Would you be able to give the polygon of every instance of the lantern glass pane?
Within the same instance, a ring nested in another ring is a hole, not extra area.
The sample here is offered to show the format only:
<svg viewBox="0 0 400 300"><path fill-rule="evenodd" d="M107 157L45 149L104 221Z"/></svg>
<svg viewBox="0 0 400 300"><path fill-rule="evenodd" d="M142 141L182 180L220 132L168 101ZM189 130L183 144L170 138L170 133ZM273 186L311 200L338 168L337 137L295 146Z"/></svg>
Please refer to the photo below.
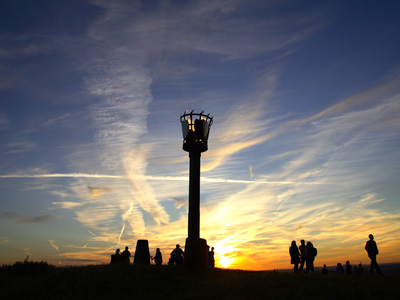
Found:
<svg viewBox="0 0 400 300"><path fill-rule="evenodd" d="M183 139L187 139L186 138L189 132L189 124L188 120L185 120L181 122L182 127L182 131Z"/></svg>

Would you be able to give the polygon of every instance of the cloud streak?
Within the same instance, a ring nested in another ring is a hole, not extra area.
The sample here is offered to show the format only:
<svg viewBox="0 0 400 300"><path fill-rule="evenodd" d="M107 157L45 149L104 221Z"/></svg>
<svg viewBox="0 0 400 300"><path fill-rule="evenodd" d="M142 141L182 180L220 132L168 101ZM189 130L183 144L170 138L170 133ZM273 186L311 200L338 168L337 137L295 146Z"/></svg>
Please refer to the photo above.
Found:
<svg viewBox="0 0 400 300"><path fill-rule="evenodd" d="M33 217L27 216L27 215L9 212L5 212L0 214L0 217L7 220L14 222L18 224L33 224L51 221L56 219L57 217L54 215L50 215L50 214Z"/></svg>
<svg viewBox="0 0 400 300"><path fill-rule="evenodd" d="M130 179L140 181L146 180L151 181L181 181L188 182L188 176L168 176L138 175L134 175L134 172L132 172L132 176L120 176L116 175L96 174L84 174L80 173L76 174L39 174L41 175L33 174L26 174L22 175L18 174L0 175L0 178L70 178L93 178L116 179ZM323 184L318 182L280 181L258 180L240 180L220 178L201 177L201 182L216 183L223 183L256 184L278 184L287 185L296 183L301 184ZM95 197L112 191L112 189L107 187L103 188L88 187L89 193L91 197Z"/></svg>
<svg viewBox="0 0 400 300"><path fill-rule="evenodd" d="M54 240L50 240L48 241L52 248L54 248L58 253L59 251L59 247L57 246L55 241Z"/></svg>
<svg viewBox="0 0 400 300"><path fill-rule="evenodd" d="M68 174L55 173L53 174L16 174L0 175L0 178L101 178L120 179L124 179L127 177L118 175L96 174L72 173Z"/></svg>

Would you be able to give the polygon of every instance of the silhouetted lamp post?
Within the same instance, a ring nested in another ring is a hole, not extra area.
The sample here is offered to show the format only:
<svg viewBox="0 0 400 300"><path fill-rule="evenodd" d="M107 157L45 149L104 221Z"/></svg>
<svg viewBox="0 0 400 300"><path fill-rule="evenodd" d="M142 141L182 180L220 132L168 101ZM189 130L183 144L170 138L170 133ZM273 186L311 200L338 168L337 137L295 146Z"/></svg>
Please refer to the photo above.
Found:
<svg viewBox="0 0 400 300"><path fill-rule="evenodd" d="M189 172L189 202L188 225L188 236L185 247L185 265L197 267L207 267L207 260L208 252L206 239L200 239L200 161L201 153L208 150L208 139L210 127L213 122L213 118L208 115L204 115L203 112L199 113L195 113L191 112L186 112L180 117L182 126L183 140L183 150L189 152L190 163Z"/></svg>

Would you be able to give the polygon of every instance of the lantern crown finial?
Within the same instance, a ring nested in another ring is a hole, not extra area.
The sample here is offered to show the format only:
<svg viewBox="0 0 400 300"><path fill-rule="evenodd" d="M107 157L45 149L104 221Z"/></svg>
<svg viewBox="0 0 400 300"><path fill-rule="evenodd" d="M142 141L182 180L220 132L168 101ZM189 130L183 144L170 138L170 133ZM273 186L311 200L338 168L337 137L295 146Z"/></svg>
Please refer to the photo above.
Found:
<svg viewBox="0 0 400 300"><path fill-rule="evenodd" d="M192 150L199 150L200 152L204 152L208 150L208 139L210 127L213 122L213 117L208 116L211 114L205 115L203 110L201 113L194 113L193 109L190 113L187 111L180 117L182 126L183 142L183 150L189 152Z"/></svg>

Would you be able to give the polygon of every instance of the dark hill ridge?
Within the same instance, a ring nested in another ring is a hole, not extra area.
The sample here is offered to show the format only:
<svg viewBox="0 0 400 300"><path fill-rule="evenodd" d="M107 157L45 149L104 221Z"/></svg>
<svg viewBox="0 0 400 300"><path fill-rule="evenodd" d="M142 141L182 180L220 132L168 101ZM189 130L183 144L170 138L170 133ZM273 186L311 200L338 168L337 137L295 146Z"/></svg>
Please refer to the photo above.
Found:
<svg viewBox="0 0 400 300"><path fill-rule="evenodd" d="M109 265L82 266L76 267L56 267L42 263L23 263L13 266L4 266L0 268L0 299L176 299L290 299L294 297L300 299L396 299L400 292L400 274L363 276L346 276L310 274L295 274L284 272L226 270L220 269L192 270L181 267L157 266Z"/></svg>

